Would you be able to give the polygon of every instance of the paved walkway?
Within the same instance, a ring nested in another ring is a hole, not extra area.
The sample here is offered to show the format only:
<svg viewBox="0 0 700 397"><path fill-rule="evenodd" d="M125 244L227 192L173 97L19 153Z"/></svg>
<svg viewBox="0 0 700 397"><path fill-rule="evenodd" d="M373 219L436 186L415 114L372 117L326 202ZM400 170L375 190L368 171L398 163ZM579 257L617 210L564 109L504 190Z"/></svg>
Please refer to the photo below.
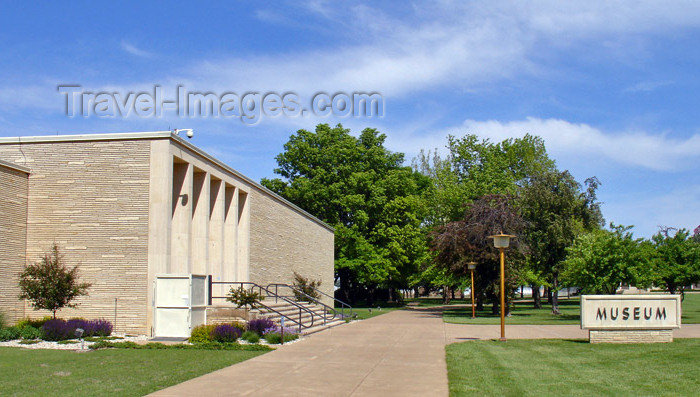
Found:
<svg viewBox="0 0 700 397"><path fill-rule="evenodd" d="M481 339L497 339L500 335L500 325L468 325L443 323L441 310L437 308L417 308L392 312L370 319L343 325L312 335L298 342L280 347L275 351L185 382L152 394L156 396L232 395L238 396L448 396L447 373L444 348L446 344ZM532 325L507 325L506 332L507 339L532 339L551 338L574 339L588 338L588 332L575 325L536 326ZM674 331L674 338L700 337L700 324L693 324Z"/></svg>
<svg viewBox="0 0 700 397"><path fill-rule="evenodd" d="M301 341L281 347L275 351L154 393L158 396L230 395L237 396L447 396L448 392L445 356L445 329L440 312L425 310L402 310L389 313L366 320L345 324L310 336Z"/></svg>

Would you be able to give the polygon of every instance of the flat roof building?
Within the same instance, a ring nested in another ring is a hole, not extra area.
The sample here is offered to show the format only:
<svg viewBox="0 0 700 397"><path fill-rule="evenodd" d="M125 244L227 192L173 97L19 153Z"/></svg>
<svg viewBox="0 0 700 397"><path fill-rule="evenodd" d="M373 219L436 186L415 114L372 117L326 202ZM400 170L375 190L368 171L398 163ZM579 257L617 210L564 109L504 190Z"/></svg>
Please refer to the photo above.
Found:
<svg viewBox="0 0 700 397"><path fill-rule="evenodd" d="M60 310L61 317L75 317L116 319L115 330L127 333L152 334L154 325L154 287L157 274L188 274L211 275L214 281L250 281L263 285L278 282L291 283L293 272L322 281L322 291L333 294L333 228L214 158L170 131L158 132L0 138L0 308L10 320L45 316L47 312L31 310L27 302L18 301L17 276L25 264L37 262L55 241L70 266L79 265L81 280L92 284L88 296L77 299L78 308Z"/></svg>

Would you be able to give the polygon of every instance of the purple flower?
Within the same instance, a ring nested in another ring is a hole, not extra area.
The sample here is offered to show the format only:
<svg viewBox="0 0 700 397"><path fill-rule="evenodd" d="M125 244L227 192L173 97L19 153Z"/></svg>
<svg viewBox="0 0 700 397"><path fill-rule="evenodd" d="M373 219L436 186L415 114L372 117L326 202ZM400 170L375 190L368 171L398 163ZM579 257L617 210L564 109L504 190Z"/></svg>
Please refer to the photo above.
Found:
<svg viewBox="0 0 700 397"><path fill-rule="evenodd" d="M242 333L241 329L231 324L221 324L216 326L212 332L212 337L214 341L226 343L234 342L240 337Z"/></svg>
<svg viewBox="0 0 700 397"><path fill-rule="evenodd" d="M249 321L247 327L248 330L256 333L261 336L264 335L264 331L267 329L275 326L274 322L268 318L260 318Z"/></svg>

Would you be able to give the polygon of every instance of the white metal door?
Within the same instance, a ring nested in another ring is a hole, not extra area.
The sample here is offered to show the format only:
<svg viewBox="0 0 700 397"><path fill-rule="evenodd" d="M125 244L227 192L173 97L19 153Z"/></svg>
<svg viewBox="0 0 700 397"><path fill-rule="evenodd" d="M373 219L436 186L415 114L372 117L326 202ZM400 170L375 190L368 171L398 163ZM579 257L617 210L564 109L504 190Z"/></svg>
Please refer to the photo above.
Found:
<svg viewBox="0 0 700 397"><path fill-rule="evenodd" d="M192 327L206 323L206 277L188 274L156 275L155 287L154 330L155 337L190 337Z"/></svg>

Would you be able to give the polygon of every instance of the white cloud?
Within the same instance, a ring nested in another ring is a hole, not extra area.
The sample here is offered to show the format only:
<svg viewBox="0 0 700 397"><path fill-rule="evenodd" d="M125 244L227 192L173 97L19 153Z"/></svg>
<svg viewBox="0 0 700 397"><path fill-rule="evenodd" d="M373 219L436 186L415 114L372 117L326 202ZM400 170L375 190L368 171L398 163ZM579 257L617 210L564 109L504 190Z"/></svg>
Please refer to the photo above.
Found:
<svg viewBox="0 0 700 397"><path fill-rule="evenodd" d="M452 132L474 133L497 142L512 137L521 137L528 133L544 138L548 151L556 158L567 156L604 159L620 164L664 171L676 170L690 166L696 168L700 160L700 135L694 135L686 139L675 139L665 135L654 135L641 131L617 132L607 132L583 123L579 124L557 119L542 119L530 117L525 120L508 122L466 120L461 127Z"/></svg>
<svg viewBox="0 0 700 397"><path fill-rule="evenodd" d="M580 161L598 161L659 171L677 171L685 169L696 169L700 163L700 135L696 134L684 139L671 138L668 134L655 135L642 131L629 131L615 132L605 131L584 123L574 123L564 120L529 117L524 120L505 122L494 120L481 121L475 120L466 120L462 125L430 132L427 128L408 131L399 130L389 135L388 143L392 150L406 152L409 156L417 154L420 149L443 149L446 143L446 136L450 134L459 137L472 133L496 143L509 138L521 138L526 134L538 136L544 139L548 152L553 158L570 160L574 157Z"/></svg>
<svg viewBox="0 0 700 397"><path fill-rule="evenodd" d="M153 57L153 54L147 51L141 49L128 42L123 40L121 43L121 48L129 54L144 58L149 58Z"/></svg>
<svg viewBox="0 0 700 397"><path fill-rule="evenodd" d="M672 81L642 81L624 89L623 92L628 93L636 93L651 92L663 87L666 87L675 83Z"/></svg>
<svg viewBox="0 0 700 397"><path fill-rule="evenodd" d="M608 222L612 221L617 224L634 225L634 232L636 237L649 237L659 231L659 226L664 226L688 229L692 232L700 223L700 208L697 204L700 200L700 185L691 185L655 195L651 192L643 195L635 194L628 194L616 197L615 201L604 203L602 208Z"/></svg>
<svg viewBox="0 0 700 397"><path fill-rule="evenodd" d="M333 37L337 45L311 50L250 57L228 56L179 62L172 69L163 71L163 82L174 85L185 84L190 88L210 91L229 90L239 92L292 91L307 96L319 91L373 91L382 93L386 98L405 97L427 90L448 89L470 90L507 79L543 72L548 66L538 60L540 55L582 39L600 40L613 34L667 31L700 26L700 1L682 1L669 4L650 1L620 2L597 1L565 2L558 1L469 3L446 1L414 4L411 10L400 14L385 12L373 5L347 5L318 1L302 6L300 12L315 15L314 29L323 30L333 29ZM123 51L139 57L153 57L151 53L125 40L120 43ZM274 23L278 11L262 8L257 13L257 17ZM125 86L153 85L136 81ZM631 89L649 89L649 85Z"/></svg>

